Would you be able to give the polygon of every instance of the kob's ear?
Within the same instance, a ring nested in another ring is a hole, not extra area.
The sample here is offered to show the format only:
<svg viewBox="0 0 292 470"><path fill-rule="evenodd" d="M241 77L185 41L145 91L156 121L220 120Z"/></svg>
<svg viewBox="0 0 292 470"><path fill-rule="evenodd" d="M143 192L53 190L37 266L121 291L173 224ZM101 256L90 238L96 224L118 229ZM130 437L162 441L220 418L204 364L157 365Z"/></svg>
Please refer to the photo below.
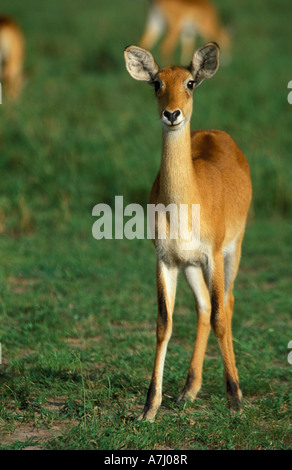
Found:
<svg viewBox="0 0 292 470"><path fill-rule="evenodd" d="M159 70L159 67L155 61L151 53L139 47L135 46L129 46L125 48L124 53L126 67L129 73L134 79L148 82L152 82Z"/></svg>
<svg viewBox="0 0 292 470"><path fill-rule="evenodd" d="M190 70L194 78L196 88L204 79L211 78L215 74L218 69L219 65L219 59L220 49L218 44L214 42L211 42L198 49L194 54L190 66Z"/></svg>

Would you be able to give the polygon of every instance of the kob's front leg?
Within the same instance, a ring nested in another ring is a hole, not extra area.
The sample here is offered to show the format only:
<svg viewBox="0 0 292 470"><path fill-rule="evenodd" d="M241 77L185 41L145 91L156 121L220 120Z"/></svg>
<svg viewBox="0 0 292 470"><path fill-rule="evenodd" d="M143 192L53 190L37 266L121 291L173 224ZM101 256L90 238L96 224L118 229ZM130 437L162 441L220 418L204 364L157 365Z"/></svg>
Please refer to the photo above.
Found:
<svg viewBox="0 0 292 470"><path fill-rule="evenodd" d="M153 421L162 401L162 387L164 363L168 344L172 331L172 318L175 299L177 276L178 271L176 267L170 267L164 263L158 260L156 276L157 284L157 291L158 309L156 335L156 352L153 371L145 405L142 414L139 416L138 421L144 420Z"/></svg>

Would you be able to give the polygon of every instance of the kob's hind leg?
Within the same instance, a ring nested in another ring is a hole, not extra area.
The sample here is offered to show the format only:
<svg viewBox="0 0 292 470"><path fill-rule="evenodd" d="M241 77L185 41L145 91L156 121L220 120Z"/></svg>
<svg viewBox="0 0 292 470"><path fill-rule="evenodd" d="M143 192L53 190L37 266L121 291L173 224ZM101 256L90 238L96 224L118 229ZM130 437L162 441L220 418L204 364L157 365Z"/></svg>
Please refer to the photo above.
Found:
<svg viewBox="0 0 292 470"><path fill-rule="evenodd" d="M184 388L178 400L187 399L194 400L201 387L202 381L202 374L204 358L210 330L210 326L211 306L209 292L201 269L193 266L187 266L184 271L185 276L192 290L196 300L197 318L197 323L196 336L193 353L187 378Z"/></svg>
<svg viewBox="0 0 292 470"><path fill-rule="evenodd" d="M165 21L161 13L157 7L153 6L150 9L148 16L147 21L144 32L139 42L139 46L148 50L151 50L155 45L161 36L164 30L165 26Z"/></svg>

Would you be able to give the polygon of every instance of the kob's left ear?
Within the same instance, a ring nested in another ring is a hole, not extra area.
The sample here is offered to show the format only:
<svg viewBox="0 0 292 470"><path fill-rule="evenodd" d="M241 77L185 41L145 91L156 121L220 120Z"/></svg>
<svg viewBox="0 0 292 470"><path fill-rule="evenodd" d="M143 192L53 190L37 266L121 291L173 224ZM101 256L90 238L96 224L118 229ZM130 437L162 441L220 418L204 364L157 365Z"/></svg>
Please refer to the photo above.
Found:
<svg viewBox="0 0 292 470"><path fill-rule="evenodd" d="M194 78L196 88L204 79L211 78L215 74L218 69L219 65L219 59L220 49L218 43L212 42L205 45L196 51L193 56L190 66L190 70Z"/></svg>

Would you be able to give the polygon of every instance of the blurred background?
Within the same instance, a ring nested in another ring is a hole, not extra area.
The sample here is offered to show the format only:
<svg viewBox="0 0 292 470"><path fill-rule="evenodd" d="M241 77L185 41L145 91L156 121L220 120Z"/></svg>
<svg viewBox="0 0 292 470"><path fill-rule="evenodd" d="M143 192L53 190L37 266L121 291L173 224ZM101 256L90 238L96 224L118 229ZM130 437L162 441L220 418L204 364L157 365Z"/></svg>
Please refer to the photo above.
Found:
<svg viewBox="0 0 292 470"><path fill-rule="evenodd" d="M249 160L253 185L253 197L240 271L235 289L234 342L242 389L247 405L241 417L231 418L227 412L221 376L222 364L215 338L209 340L202 398L179 412L172 409L185 380L195 336L194 304L191 292L183 281L178 289L174 329L166 364L163 409L154 426L136 428L135 419L144 403L151 372L154 352L156 311L155 252L149 240L108 240L97 242L92 236L92 210L95 204L106 203L114 207L115 195L124 195L124 203L148 204L151 187L160 165L161 130L153 88L132 80L125 69L123 51L126 45L138 44L144 30L149 4L148 0L51 0L45 3L38 0L1 0L1 14L15 18L25 36L24 87L18 100L10 102L3 89L0 116L0 339L2 346L2 362L0 370L0 448L23 448L31 442L14 434L27 423L49 431L56 422L59 427L42 441L42 448L156 449L221 448L254 449L291 447L291 422L288 417L291 367L287 361L287 344L291 340L292 168L291 162L292 140L291 124L292 106L288 102L288 84L292 79L292 0L213 0L231 38L233 59L194 92L193 129L218 128L230 133ZM152 51L158 63L162 63L160 40ZM180 62L180 49L176 46L173 62ZM203 39L198 37L196 47L202 45Z"/></svg>

